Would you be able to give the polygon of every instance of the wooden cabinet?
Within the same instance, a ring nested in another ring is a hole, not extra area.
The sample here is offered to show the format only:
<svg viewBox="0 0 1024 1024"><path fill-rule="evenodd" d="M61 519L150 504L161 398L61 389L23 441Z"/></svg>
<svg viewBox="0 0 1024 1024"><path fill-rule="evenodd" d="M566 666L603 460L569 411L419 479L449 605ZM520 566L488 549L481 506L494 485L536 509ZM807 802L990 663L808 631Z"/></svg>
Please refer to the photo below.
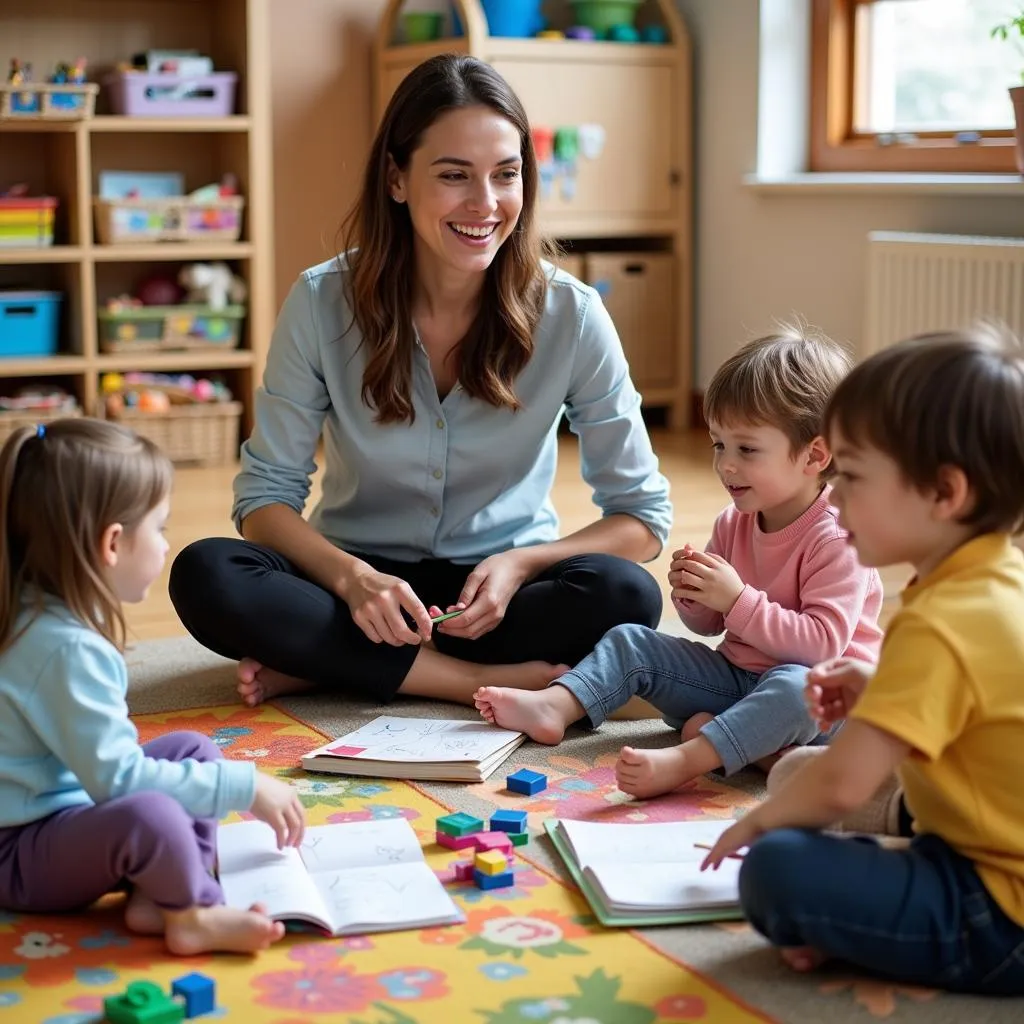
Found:
<svg viewBox="0 0 1024 1024"><path fill-rule="evenodd" d="M463 34L414 45L401 42L402 0L390 0L380 23L375 52L375 112L378 119L398 84L412 68L436 53L466 52L494 64L521 98L534 129L595 129L601 143L596 153L581 152L573 164L569 186L559 172L542 188L538 223L547 236L572 244L572 256L562 266L582 279L608 281L605 299L622 337L645 406L667 408L672 426L687 427L692 405L692 214L691 69L689 36L673 0L648 0L640 15L664 29L665 43L631 43L491 37L480 0L455 0ZM544 8L554 28L571 25L571 5L564 0L548 0Z"/></svg>
<svg viewBox="0 0 1024 1024"><path fill-rule="evenodd" d="M262 371L276 313L274 294L271 111L269 75L269 0L113 0L100 4L75 0L34 0L30 3L0 3L0 34L7 55L31 63L42 81L58 62L85 56L90 80L96 80L137 52L152 49L195 49L214 58L216 68L238 73L234 114L224 117L132 117L112 115L101 91L94 116L83 120L0 120L0 189L24 182L32 194L46 193L60 198L53 245L35 248L0 247L0 288L55 289L64 296L58 355L0 359L0 389L11 391L23 384L56 383L76 393L85 411L95 411L100 379L105 372L221 373L244 406L243 431L250 425L253 392ZM101 353L97 314L107 299L129 292L154 271L173 275L185 263L224 260L249 286L243 339L237 349ZM93 204L101 171L179 171L188 192L233 173L245 202L241 238L228 242L161 242L124 245L100 245L95 228Z"/></svg>

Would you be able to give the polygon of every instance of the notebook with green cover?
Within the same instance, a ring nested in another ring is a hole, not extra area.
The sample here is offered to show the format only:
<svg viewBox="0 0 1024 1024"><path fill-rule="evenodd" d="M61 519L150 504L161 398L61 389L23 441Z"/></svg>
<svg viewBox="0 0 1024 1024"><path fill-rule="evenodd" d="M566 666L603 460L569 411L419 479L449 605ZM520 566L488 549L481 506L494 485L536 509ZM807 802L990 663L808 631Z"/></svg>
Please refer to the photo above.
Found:
<svg viewBox="0 0 1024 1024"><path fill-rule="evenodd" d="M623 824L551 819L544 822L548 836L602 925L609 927L638 927L742 919L738 889L739 858L727 858L718 871L698 869L708 851L693 844L713 844L732 820Z"/></svg>

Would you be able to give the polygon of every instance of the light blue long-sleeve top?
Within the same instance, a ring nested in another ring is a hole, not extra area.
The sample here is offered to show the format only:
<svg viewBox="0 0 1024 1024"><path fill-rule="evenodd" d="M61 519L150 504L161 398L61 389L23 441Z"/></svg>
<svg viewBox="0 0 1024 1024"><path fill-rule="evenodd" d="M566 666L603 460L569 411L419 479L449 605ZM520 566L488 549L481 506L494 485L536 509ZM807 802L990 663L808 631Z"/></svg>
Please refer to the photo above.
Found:
<svg viewBox="0 0 1024 1024"><path fill-rule="evenodd" d="M244 518L263 506L280 503L302 514L308 497L318 439L323 434L325 457L322 497L309 518L315 528L341 549L409 561L433 558L473 564L494 553L559 539L559 522L550 497L557 461L557 426L563 411L580 442L581 471L603 516L624 512L644 522L663 545L673 517L668 482L661 473L640 413L640 404L615 327L596 291L546 263L550 283L532 357L514 384L523 408L518 413L472 398L459 385L440 401L426 351L417 343L412 374L414 423L380 425L360 395L367 356L344 295L347 266L343 256L304 271L287 296L274 331L262 385L255 399L255 430L242 446L240 471L235 480L233 518L239 531Z"/></svg>
<svg viewBox="0 0 1024 1024"><path fill-rule="evenodd" d="M137 729L129 719L126 702L127 672L123 657L114 646L75 617L60 601L47 597L44 610L0 657L0 827L19 825L39 820L63 809L105 801L146 790L161 791L176 798L191 816L218 818L233 810L247 810L255 795L255 768L251 762L187 760L176 762L146 757L139 744ZM25 610L19 623L19 629L31 612Z"/></svg>

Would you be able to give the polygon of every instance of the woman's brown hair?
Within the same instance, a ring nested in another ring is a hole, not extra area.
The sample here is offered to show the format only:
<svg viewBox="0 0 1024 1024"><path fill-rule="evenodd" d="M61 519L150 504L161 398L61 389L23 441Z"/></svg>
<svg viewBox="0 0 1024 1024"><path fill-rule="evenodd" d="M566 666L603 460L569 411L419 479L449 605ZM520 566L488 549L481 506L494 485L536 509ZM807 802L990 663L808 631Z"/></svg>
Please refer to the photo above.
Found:
<svg viewBox="0 0 1024 1024"><path fill-rule="evenodd" d="M119 599L106 579L100 555L102 534L111 524L121 524L128 535L170 492L173 471L169 460L155 444L116 424L89 418L68 418L54 421L44 427L23 427L13 432L0 451L0 507L3 511L3 542L0 546L0 652L17 640L16 624L27 603L40 613L46 594L59 598L77 618L123 650L125 625Z"/></svg>
<svg viewBox="0 0 1024 1024"><path fill-rule="evenodd" d="M411 379L415 334L409 307L414 276L413 228L406 206L392 202L389 185L390 160L401 170L406 169L425 132L446 113L473 106L486 106L510 122L519 133L522 167L523 205L517 224L488 269L479 312L459 347L460 383L468 394L498 407L520 408L513 384L533 353L533 334L542 313L546 283L540 261L544 249L534 223L538 175L526 110L507 82L487 63L464 55L446 54L431 58L411 71L394 93L383 116L366 165L361 193L341 229L349 268L349 302L368 354L362 388L363 399L382 423L413 422Z"/></svg>

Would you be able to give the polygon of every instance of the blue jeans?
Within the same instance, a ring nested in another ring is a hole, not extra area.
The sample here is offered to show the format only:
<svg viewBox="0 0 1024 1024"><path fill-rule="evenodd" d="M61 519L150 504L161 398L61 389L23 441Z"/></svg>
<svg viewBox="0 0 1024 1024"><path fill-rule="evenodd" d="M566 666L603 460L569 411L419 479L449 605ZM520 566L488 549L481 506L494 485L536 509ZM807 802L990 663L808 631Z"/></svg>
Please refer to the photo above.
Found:
<svg viewBox="0 0 1024 1024"><path fill-rule="evenodd" d="M808 713L803 696L807 667L793 664L778 665L760 674L735 667L721 654L701 643L661 633L641 625L618 625L605 634L591 654L551 685L563 685L578 699L594 727L635 695L649 701L676 729L697 712L717 716L700 730L717 752L726 774L730 774L791 744L810 744L820 736L818 727Z"/></svg>
<svg viewBox="0 0 1024 1024"><path fill-rule="evenodd" d="M785 829L772 832L755 841L744 859L739 879L742 908L753 926L778 947L813 947L822 953L899 982L988 995L1024 995L1024 928L1006 916L985 888L972 863L935 835L916 836L907 850L885 849L869 838L841 838L807 830Z"/></svg>

